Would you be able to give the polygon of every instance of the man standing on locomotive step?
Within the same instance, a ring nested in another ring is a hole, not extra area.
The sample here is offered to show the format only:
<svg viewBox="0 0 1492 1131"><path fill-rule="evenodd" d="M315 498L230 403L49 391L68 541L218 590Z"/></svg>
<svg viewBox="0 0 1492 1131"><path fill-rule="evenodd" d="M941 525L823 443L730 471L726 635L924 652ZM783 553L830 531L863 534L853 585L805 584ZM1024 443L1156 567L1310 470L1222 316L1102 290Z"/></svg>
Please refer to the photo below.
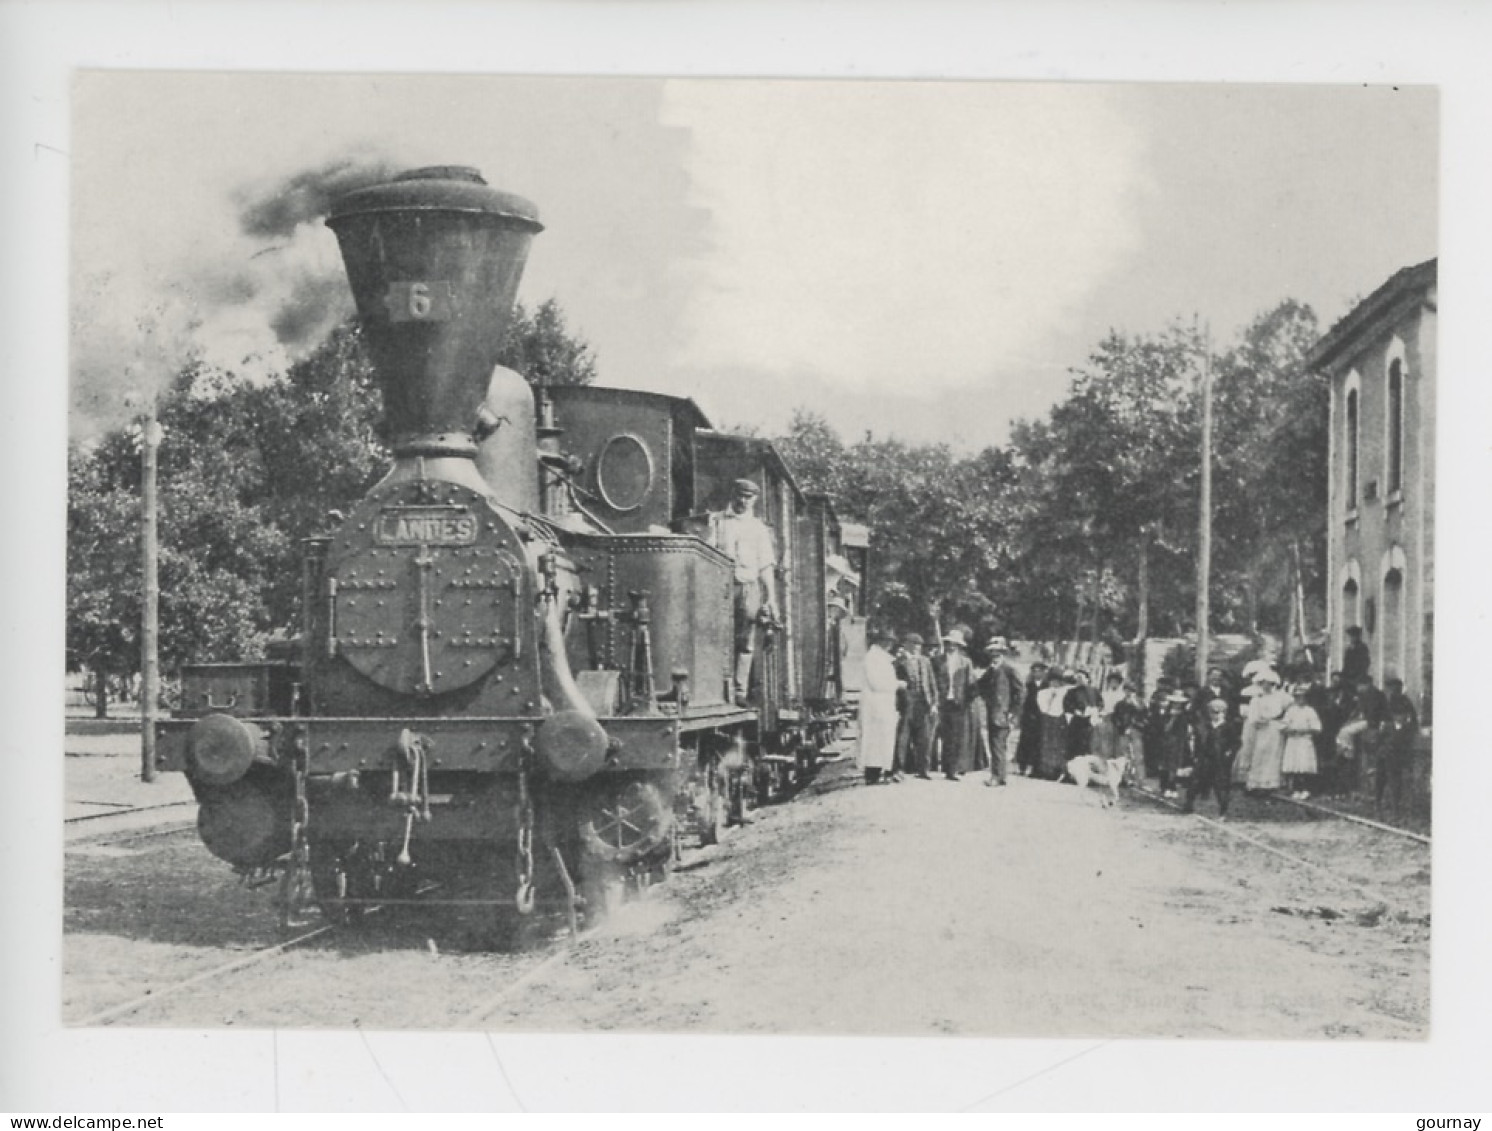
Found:
<svg viewBox="0 0 1492 1131"><path fill-rule="evenodd" d="M734 561L735 662L733 695L738 705L746 706L752 663L763 620L774 622L778 620L775 571L777 558L771 529L753 512L760 489L750 479L736 479L732 488L732 496L728 509L711 515L711 542Z"/></svg>

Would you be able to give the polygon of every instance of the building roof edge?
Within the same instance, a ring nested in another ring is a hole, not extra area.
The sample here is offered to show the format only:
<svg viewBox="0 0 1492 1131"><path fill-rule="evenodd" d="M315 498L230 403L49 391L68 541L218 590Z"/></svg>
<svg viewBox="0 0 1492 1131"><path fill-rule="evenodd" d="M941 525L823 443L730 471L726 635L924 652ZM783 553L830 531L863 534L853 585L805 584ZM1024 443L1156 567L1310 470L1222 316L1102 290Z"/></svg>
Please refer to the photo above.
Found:
<svg viewBox="0 0 1492 1131"><path fill-rule="evenodd" d="M1387 310L1407 295L1425 291L1436 284L1438 268L1438 256L1398 271L1333 325L1315 346L1308 358L1308 364L1314 371L1328 368L1360 334Z"/></svg>

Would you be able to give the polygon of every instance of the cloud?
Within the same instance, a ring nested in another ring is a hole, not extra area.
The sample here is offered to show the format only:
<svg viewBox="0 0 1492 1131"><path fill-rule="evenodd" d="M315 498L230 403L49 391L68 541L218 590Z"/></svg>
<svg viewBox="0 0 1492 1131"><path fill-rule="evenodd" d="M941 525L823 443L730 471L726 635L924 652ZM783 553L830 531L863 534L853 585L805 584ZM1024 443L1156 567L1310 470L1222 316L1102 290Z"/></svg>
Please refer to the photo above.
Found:
<svg viewBox="0 0 1492 1131"><path fill-rule="evenodd" d="M1139 236L1135 197L1144 180L1143 140L1107 105L1102 91L994 83L680 82L665 87L664 122L690 130L691 203L709 213L709 246L690 263L693 284L675 362L684 369L751 368L776 373L811 372L832 386L872 394L958 389L999 375L1014 380L1094 289L1108 284Z"/></svg>

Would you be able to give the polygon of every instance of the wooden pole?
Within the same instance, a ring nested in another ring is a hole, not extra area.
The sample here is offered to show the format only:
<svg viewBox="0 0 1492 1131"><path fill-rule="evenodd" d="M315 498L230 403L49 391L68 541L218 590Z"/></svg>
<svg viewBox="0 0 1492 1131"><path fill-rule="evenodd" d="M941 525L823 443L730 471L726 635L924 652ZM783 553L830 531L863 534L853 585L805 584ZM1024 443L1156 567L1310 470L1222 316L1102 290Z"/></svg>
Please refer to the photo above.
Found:
<svg viewBox="0 0 1492 1131"><path fill-rule="evenodd" d="M157 454L162 434L156 412L156 400L153 393L147 397L143 429L142 464L142 513L141 524L143 607L141 641L141 710L141 779L152 783L156 776L156 753L155 726L159 693L158 648L158 601L159 595L157 523Z"/></svg>
<svg viewBox="0 0 1492 1131"><path fill-rule="evenodd" d="M1203 344L1203 365L1201 377L1201 469L1196 620L1197 624L1196 677L1199 684L1205 683L1210 645L1209 629L1210 615L1211 499L1212 428L1212 377L1210 359L1210 332L1204 329Z"/></svg>

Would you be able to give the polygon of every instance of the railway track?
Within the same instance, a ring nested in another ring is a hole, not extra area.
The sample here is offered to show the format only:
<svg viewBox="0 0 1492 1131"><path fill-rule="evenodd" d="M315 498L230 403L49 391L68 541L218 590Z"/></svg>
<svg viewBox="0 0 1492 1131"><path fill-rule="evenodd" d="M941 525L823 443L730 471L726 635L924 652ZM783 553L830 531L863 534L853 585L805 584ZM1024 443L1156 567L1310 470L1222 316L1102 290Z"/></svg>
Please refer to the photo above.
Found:
<svg viewBox="0 0 1492 1131"><path fill-rule="evenodd" d="M1265 830L1257 825L1249 826L1250 831L1245 831L1237 820L1221 820L1194 812L1189 814L1195 821L1215 831L1299 868L1305 869L1333 880L1337 885L1357 892L1386 908L1404 902L1380 889L1377 885L1346 874L1335 868L1270 843L1259 834ZM1431 839L1410 831L1336 810L1318 803L1300 801L1286 796L1270 796L1269 801L1287 804L1318 815L1364 827L1380 833L1404 838L1426 847L1430 847ZM1153 802L1182 813L1183 805L1148 788L1130 785L1130 791Z"/></svg>
<svg viewBox="0 0 1492 1131"><path fill-rule="evenodd" d="M233 980L264 975L296 960L299 955L342 941L357 950L366 942L366 953L392 954L406 948L410 962L423 961L425 951L437 958L444 953L434 940L442 936L439 927L426 939L424 925L402 940L397 935L411 925L404 921L390 928L391 936L323 922L203 969L181 980L160 983L143 992L65 1023L72 1027L106 1027L123 1023L165 1020L174 1004L184 1017L203 1008L203 1002L223 1003L234 995L224 990ZM448 994L437 991L397 1022L403 1028L479 1028L510 999L561 966L572 951L577 937L572 916L565 931L564 915L548 914L526 919L529 938L542 933L545 941L531 943L515 951L454 951L458 962L475 963L482 973L478 993L452 988ZM162 844L161 850L196 846L193 823L139 830L121 830L70 842L67 849L85 854L129 855L123 851L144 842L180 836L180 844ZM697 856L709 858L717 848L689 849L680 865L687 870ZM367 917L400 909L379 905L368 909ZM256 1000L255 1007L274 1009L276 1003ZM459 934L459 928L445 923L446 929Z"/></svg>
<svg viewBox="0 0 1492 1131"><path fill-rule="evenodd" d="M483 993L463 995L470 1004L458 1005L458 995L428 994L429 1007L402 1011L397 1025L401 1028L478 1029L513 998L562 966L575 949L578 937L565 933L515 952L495 952L476 957L483 967ZM108 1027L209 991L216 998L223 998L225 985L231 979L265 971L291 961L315 944L359 937L354 927L321 924L164 986L156 988L67 1023L71 1027ZM369 938L369 952L389 953L385 939ZM441 955L432 938L424 943L433 959ZM423 961L423 956L410 952L410 962ZM500 979L500 985L491 986L493 979ZM370 915L385 909L373 907ZM583 934L578 941L590 941Z"/></svg>
<svg viewBox="0 0 1492 1131"><path fill-rule="evenodd" d="M141 1011L196 987L211 984L220 984L223 978L270 960L308 942L329 934L334 929L329 925L323 925L271 946L258 949L247 955L204 971L186 979L94 1013L72 1024L77 1027L101 1027Z"/></svg>
<svg viewBox="0 0 1492 1131"><path fill-rule="evenodd" d="M1406 838L1427 846L1432 845L1431 837L1354 814L1343 812L1332 807L1308 800L1301 800L1281 795L1278 799L1308 811L1316 812Z"/></svg>
<svg viewBox="0 0 1492 1131"><path fill-rule="evenodd" d="M195 799L185 800L146 806L117 806L103 812L85 814L64 819L64 827L80 827L85 823L133 816L138 814L162 810L182 808L197 805Z"/></svg>

